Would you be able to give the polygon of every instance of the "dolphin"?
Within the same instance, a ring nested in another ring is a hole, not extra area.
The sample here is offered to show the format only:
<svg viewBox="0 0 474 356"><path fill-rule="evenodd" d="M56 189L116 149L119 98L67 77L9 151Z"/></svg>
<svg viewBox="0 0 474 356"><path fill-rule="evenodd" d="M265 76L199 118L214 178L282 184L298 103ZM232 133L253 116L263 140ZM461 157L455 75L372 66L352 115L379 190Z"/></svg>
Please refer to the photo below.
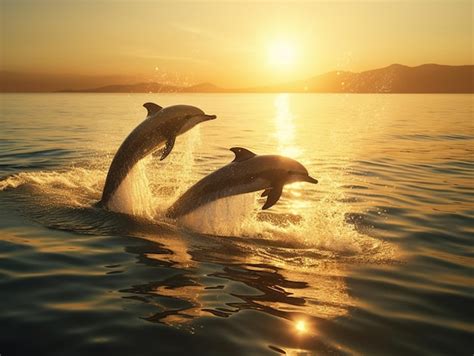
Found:
<svg viewBox="0 0 474 356"><path fill-rule="evenodd" d="M156 151L164 145L160 160L165 159L170 153L174 146L176 137L188 131L201 122L215 119L216 115L207 115L200 109L196 107L187 105L176 105L163 108L155 103L148 102L143 105L147 110L147 115L144 121L137 126L128 136L123 142L114 157L110 166L106 179L101 199L98 205L106 207L113 195L136 163L148 155Z"/></svg>
<svg viewBox="0 0 474 356"><path fill-rule="evenodd" d="M267 200L261 209L265 210L274 205L280 198L284 185L296 182L306 182L317 184L317 180L309 176L307 169L297 161L287 157L276 155L258 155L242 147L234 147L230 149L235 155L235 159L230 163L208 175L189 188L166 212L167 217L175 219L187 214L208 203L226 197L263 190L262 197L267 196Z"/></svg>

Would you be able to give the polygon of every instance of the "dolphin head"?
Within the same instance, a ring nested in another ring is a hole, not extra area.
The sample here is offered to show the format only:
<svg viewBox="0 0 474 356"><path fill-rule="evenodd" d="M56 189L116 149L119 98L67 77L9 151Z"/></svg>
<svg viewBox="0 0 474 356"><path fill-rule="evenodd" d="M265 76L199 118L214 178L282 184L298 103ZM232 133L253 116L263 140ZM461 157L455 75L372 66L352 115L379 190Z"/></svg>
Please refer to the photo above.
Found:
<svg viewBox="0 0 474 356"><path fill-rule="evenodd" d="M250 164L251 169L255 171L268 172L264 174L271 180L278 179L282 185L297 182L306 182L314 184L318 183L317 179L311 177L305 167L297 161L291 158L278 155L269 155L259 156L245 148L241 147L233 147L230 149L235 155L235 157L231 164L240 164L238 163Z"/></svg>
<svg viewBox="0 0 474 356"><path fill-rule="evenodd" d="M284 169L285 175L284 179L286 184L297 182L306 182L314 184L318 184L318 180L310 176L306 168L302 164L295 160L289 158L285 158L285 164L284 162L285 171Z"/></svg>
<svg viewBox="0 0 474 356"><path fill-rule="evenodd" d="M187 105L177 105L170 107L164 109L170 110L168 111L173 111L173 116L176 118L183 118L182 125L179 130L178 134L182 134L188 131L198 124L202 122L216 119L216 115L210 115L206 114L200 109L196 107Z"/></svg>

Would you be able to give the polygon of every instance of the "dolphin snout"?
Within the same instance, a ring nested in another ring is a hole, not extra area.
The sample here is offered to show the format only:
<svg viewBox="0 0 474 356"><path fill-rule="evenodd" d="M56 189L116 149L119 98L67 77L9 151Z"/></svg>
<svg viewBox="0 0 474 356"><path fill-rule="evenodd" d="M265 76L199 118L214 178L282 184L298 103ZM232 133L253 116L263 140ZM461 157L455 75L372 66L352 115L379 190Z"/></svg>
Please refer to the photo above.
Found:
<svg viewBox="0 0 474 356"><path fill-rule="evenodd" d="M204 118L205 121L212 120L216 119L218 117L215 115L204 115L203 114Z"/></svg>
<svg viewBox="0 0 474 356"><path fill-rule="evenodd" d="M309 183L316 184L318 183L318 180L308 175L305 180L305 181Z"/></svg>

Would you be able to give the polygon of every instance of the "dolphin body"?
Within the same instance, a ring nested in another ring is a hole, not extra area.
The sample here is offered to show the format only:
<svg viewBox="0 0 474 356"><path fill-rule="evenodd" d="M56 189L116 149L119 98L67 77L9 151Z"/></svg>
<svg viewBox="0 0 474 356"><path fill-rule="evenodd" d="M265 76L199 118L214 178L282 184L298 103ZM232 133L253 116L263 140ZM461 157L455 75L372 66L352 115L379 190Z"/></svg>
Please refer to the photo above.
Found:
<svg viewBox="0 0 474 356"><path fill-rule="evenodd" d="M232 162L203 178L186 191L167 211L166 216L175 219L187 214L206 204L219 199L231 196L264 190L261 196L268 196L262 210L268 209L278 201L282 193L283 186L290 183L302 181L317 184L317 180L309 176L307 169L301 164L293 159L277 155L258 155L244 148L234 147L229 150L234 152L235 158Z"/></svg>
<svg viewBox="0 0 474 356"><path fill-rule="evenodd" d="M102 197L98 205L106 208L111 198L136 163L148 155L158 150L161 146L165 145L160 161L167 157L174 147L176 137L188 131L200 122L216 119L216 115L207 115L200 109L196 107L187 105L176 105L163 108L157 104L148 102L143 105L148 111L146 119L133 130L123 142L114 157L108 172L103 191Z"/></svg>

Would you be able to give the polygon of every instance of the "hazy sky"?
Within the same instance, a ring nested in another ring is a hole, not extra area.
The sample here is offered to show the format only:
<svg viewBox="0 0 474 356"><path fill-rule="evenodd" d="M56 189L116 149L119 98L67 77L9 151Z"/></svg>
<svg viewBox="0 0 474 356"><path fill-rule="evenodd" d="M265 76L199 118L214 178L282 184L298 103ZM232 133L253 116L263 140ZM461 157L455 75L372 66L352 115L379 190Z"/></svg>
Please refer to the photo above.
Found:
<svg viewBox="0 0 474 356"><path fill-rule="evenodd" d="M469 64L473 63L473 6L471 1L356 1L226 2L99 0L1 0L1 70L29 72L64 73L87 75L133 75L147 80L166 81L182 84L206 81L229 87L272 83L307 78L328 71L339 69L357 71L381 67L394 63L417 65L424 63Z"/></svg>

